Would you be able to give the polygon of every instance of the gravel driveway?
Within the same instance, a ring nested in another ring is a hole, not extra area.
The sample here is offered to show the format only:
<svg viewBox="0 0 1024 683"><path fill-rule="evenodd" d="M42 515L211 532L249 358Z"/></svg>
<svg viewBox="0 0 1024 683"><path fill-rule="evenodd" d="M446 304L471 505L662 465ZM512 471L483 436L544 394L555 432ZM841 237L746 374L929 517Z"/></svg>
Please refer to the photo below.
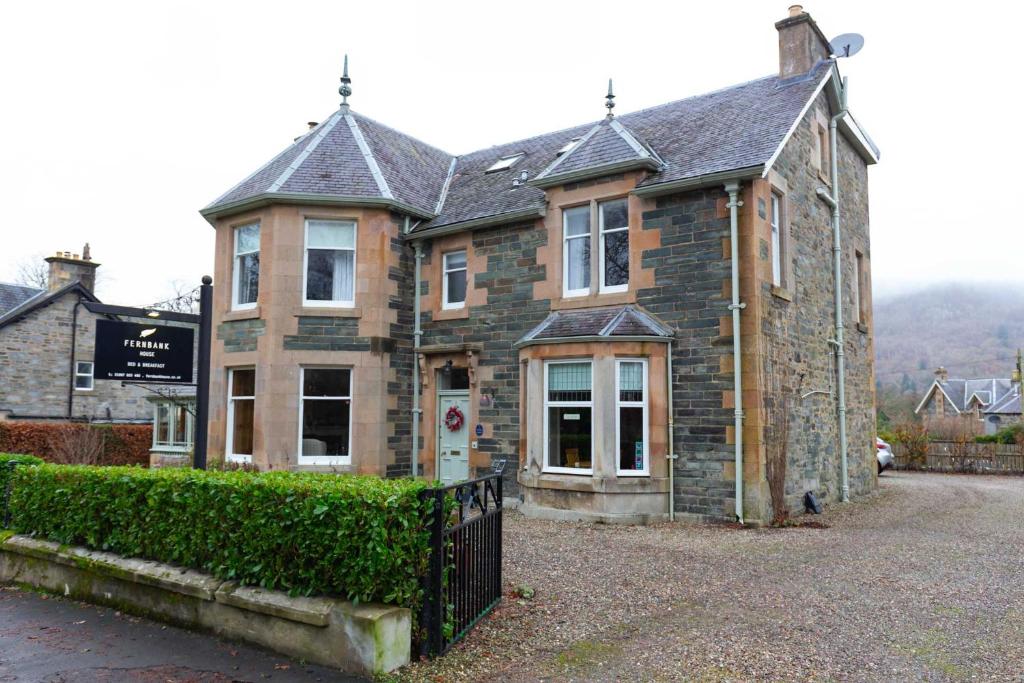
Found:
<svg viewBox="0 0 1024 683"><path fill-rule="evenodd" d="M879 493L845 506L834 505L818 519L830 527L751 530L677 524L635 528L529 520L514 512L506 517L505 576L507 593L502 607L445 658L408 667L399 675L402 680L445 681L468 680L537 681L685 680L708 681L771 680L928 681L959 680L1024 681L1024 478L900 473L882 475ZM517 600L507 591L526 583L537 591L532 601Z"/></svg>

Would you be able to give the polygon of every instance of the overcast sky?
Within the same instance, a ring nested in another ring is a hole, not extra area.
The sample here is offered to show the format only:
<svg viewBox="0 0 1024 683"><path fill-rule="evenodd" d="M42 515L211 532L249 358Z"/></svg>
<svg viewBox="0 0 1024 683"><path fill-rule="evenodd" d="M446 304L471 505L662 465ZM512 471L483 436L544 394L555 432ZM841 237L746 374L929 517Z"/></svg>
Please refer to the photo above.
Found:
<svg viewBox="0 0 1024 683"><path fill-rule="evenodd" d="M342 55L349 52L354 109L455 154L598 119L608 76L614 77L619 114L776 73L778 36L772 24L787 15L787 3L758 0L702 3L544 2L205 2L23 3L5 5L0 31L0 198L3 204L0 280L14 280L18 263L37 254L79 249L88 240L104 275L99 294L107 302L142 305L168 296L173 279L193 283L212 270L213 230L198 210L285 147L313 121L321 121L337 108ZM934 282L957 280L1024 281L1021 217L1015 206L1021 186L1021 138L1017 125L1018 33L1024 13L1020 4L929 3L926 15L918 3L828 0L804 3L827 36L859 31L867 38L864 51L840 64L850 81L850 109L882 149L882 162L870 170L873 273L876 296Z"/></svg>

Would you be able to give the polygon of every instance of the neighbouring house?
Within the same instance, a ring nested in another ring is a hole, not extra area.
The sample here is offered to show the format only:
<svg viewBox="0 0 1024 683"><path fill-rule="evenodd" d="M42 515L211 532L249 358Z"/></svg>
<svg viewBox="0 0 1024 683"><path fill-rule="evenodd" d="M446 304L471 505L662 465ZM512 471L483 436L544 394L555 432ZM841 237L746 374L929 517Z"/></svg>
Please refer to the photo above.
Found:
<svg viewBox="0 0 1024 683"><path fill-rule="evenodd" d="M96 378L94 361L96 320L116 317L90 311L85 304L100 303L94 293L98 263L92 260L87 243L82 253L60 252L45 259L49 267L46 289L0 282L0 420L67 420L108 423L155 423L153 450L154 458L166 451L173 458L191 450L191 418L178 416L194 399L194 389L169 393L162 389Z"/></svg>
<svg viewBox="0 0 1024 683"><path fill-rule="evenodd" d="M935 373L936 377L915 410L928 430L934 431L951 428L973 435L993 434L1010 425L1022 422L1020 367L1008 378L950 379L946 368L940 366Z"/></svg>
<svg viewBox="0 0 1024 683"><path fill-rule="evenodd" d="M797 5L776 25L781 63L769 77L619 116L610 82L604 117L587 124L456 156L353 111L346 59L340 108L200 212L216 230L210 453L268 468L422 476L454 483L504 466L505 492L520 495L527 514L636 522L680 514L694 518L763 521L772 516L766 466L785 464L786 502L795 507L807 489L830 501L876 486L867 169L880 153L844 105L845 87L829 44L810 15Z"/></svg>

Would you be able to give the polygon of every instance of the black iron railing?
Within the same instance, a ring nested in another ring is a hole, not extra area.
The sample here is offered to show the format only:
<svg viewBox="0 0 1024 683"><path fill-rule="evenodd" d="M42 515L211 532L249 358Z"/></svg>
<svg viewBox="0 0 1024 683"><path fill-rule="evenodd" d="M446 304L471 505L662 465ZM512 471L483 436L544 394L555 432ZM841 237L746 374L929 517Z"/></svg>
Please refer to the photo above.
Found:
<svg viewBox="0 0 1024 683"><path fill-rule="evenodd" d="M502 589L501 571L502 555L502 478L500 472L481 478L423 492L424 497L433 500L430 514L431 552L429 568L423 579L424 599L420 620L419 649L421 656L437 656L443 654L464 636L501 601Z"/></svg>

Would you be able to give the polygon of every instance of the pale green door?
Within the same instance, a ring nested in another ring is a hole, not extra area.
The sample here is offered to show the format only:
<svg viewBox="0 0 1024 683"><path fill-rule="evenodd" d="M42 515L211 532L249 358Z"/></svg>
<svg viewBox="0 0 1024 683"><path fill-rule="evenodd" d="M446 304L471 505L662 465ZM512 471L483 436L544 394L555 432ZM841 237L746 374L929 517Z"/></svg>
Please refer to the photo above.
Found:
<svg viewBox="0 0 1024 683"><path fill-rule="evenodd" d="M469 457L470 405L468 391L438 391L439 412L438 417L438 444L440 480L446 485L469 479L468 455ZM461 415L461 423L457 429L452 429L459 420L457 415Z"/></svg>

